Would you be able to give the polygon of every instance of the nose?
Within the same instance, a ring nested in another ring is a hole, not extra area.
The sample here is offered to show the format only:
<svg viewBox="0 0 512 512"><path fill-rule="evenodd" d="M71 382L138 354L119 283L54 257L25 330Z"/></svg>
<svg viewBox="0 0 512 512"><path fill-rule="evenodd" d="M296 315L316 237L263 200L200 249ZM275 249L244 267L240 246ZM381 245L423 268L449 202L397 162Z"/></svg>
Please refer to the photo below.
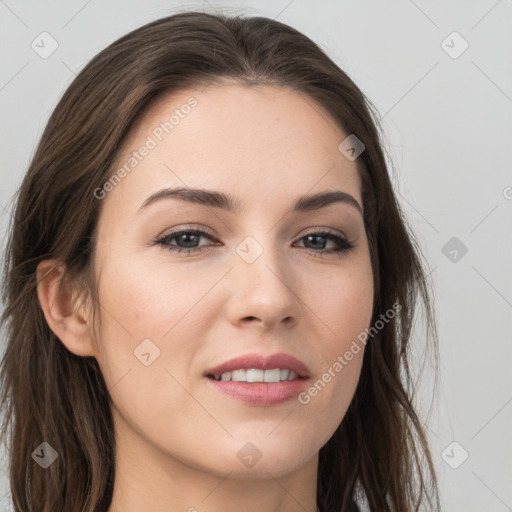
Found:
<svg viewBox="0 0 512 512"><path fill-rule="evenodd" d="M290 327L298 322L301 310L301 303L299 297L300 280L294 270L270 243L264 245L249 237L237 247L235 259L235 267L232 272L233 291L229 305L229 317L232 323L240 326L250 323L258 323L262 329L272 329L281 325Z"/></svg>

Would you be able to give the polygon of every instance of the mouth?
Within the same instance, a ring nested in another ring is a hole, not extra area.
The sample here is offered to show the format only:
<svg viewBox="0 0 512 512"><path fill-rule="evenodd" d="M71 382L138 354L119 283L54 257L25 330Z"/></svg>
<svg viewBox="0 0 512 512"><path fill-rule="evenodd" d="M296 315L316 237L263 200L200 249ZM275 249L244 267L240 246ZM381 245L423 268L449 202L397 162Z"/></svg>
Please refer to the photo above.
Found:
<svg viewBox="0 0 512 512"><path fill-rule="evenodd" d="M288 354L282 353L278 353L267 356L259 354L254 353L234 358L204 372L205 376L222 381L257 382L275 382L309 378L309 371L306 365L298 359Z"/></svg>
<svg viewBox="0 0 512 512"><path fill-rule="evenodd" d="M222 393L237 400L259 406L268 406L280 404L295 397L307 387L309 379L309 370L303 362L287 354L280 353L267 357L257 354L251 354L233 359L204 372L208 384Z"/></svg>

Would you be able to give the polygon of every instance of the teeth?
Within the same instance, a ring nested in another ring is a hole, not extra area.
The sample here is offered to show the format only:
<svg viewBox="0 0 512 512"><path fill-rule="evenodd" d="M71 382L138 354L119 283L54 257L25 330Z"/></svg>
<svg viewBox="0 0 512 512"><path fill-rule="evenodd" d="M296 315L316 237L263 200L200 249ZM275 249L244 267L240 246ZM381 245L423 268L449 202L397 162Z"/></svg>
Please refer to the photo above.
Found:
<svg viewBox="0 0 512 512"><path fill-rule="evenodd" d="M213 377L217 380L224 381L231 381L255 383L265 382L272 383L283 381L297 380L298 376L297 373L291 370L275 368L266 370L258 369L241 369L223 373L219 376Z"/></svg>
<svg viewBox="0 0 512 512"><path fill-rule="evenodd" d="M280 380L281 369L272 369L270 370L265 370L264 373L264 382L279 382Z"/></svg>
<svg viewBox="0 0 512 512"><path fill-rule="evenodd" d="M234 370L236 371L232 371L231 381L246 381L247 379L247 374L246 370ZM222 379L222 374L221 377Z"/></svg>
<svg viewBox="0 0 512 512"><path fill-rule="evenodd" d="M246 370L246 378L247 382L264 382L264 377L265 371L260 369L250 369Z"/></svg>

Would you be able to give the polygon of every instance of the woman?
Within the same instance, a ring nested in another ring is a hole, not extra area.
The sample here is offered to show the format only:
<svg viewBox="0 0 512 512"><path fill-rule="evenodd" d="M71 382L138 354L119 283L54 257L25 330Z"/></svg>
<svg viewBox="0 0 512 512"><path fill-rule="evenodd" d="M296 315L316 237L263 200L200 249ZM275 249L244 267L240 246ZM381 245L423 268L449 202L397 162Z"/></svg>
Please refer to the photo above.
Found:
<svg viewBox="0 0 512 512"><path fill-rule="evenodd" d="M7 344L1 367L4 440L9 436L11 490L15 510L128 512L246 510L254 512L329 511L408 511L439 508L434 471L423 427L413 407L408 351L417 295L423 300L435 349L435 328L420 255L403 221L390 182L373 108L352 80L309 39L292 28L273 20L185 12L152 22L123 37L98 54L73 81L52 114L20 190L6 254L4 298Z"/></svg>

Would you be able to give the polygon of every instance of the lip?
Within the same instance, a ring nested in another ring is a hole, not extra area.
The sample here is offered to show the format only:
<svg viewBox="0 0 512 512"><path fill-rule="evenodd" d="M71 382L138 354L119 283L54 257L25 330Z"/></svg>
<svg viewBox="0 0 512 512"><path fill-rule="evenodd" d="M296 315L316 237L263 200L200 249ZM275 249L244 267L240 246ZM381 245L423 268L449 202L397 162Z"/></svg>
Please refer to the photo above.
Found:
<svg viewBox="0 0 512 512"><path fill-rule="evenodd" d="M258 354L250 354L232 359L220 365L205 371L204 376L207 385L234 399L257 406L271 406L283 403L295 397L306 389L309 384L309 372L307 367L303 362L288 354L278 353L266 357ZM252 383L232 381L218 381L208 376L219 375L225 372L241 369L249 369L252 368L265 370L277 368L285 368L295 371L299 378L291 381L283 381L275 383Z"/></svg>
<svg viewBox="0 0 512 512"><path fill-rule="evenodd" d="M265 370L278 368L285 369L289 369L295 371L299 377L305 379L309 378L309 372L307 366L300 360L290 355L283 353L279 353L268 356L253 353L232 359L213 368L208 369L204 373L205 376L212 375L219 375L223 373L239 369L260 369Z"/></svg>

